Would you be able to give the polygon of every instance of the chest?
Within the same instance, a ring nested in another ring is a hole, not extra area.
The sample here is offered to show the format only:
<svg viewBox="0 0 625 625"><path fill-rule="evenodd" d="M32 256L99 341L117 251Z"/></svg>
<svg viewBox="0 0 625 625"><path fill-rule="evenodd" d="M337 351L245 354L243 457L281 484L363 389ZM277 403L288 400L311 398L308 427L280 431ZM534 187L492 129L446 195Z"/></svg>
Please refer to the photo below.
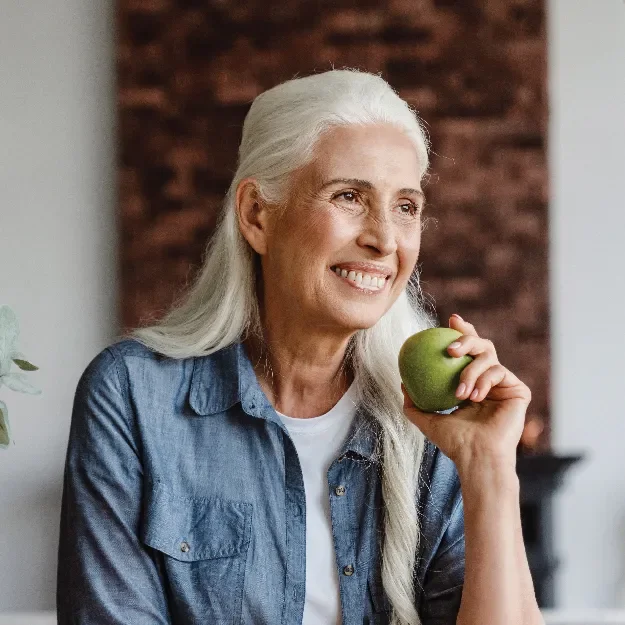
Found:
<svg viewBox="0 0 625 625"><path fill-rule="evenodd" d="M233 416L225 418L188 420L166 424L167 436L144 439L145 484L140 537L154 559L170 592L174 623L301 623L306 593L307 537L316 535L310 524L321 520L308 518L304 468L292 439L275 423ZM388 604L384 596L379 569L379 540L381 535L382 507L381 484L377 466L351 455L331 461L325 479L334 557L344 624L386 623ZM167 448L163 440L179 441Z"/></svg>

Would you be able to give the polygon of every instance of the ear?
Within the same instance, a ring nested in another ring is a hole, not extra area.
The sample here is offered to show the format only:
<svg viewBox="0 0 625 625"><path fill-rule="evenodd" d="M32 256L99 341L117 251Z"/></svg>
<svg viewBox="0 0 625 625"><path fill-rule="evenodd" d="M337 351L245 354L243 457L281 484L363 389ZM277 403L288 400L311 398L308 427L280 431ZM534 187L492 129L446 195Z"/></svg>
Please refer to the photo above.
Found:
<svg viewBox="0 0 625 625"><path fill-rule="evenodd" d="M266 253L267 246L268 226L269 217L268 212L268 208L262 199L259 190L258 182L252 178L247 178L240 181L237 187L236 196L236 207L239 226L241 233L251 246L257 253L262 255Z"/></svg>

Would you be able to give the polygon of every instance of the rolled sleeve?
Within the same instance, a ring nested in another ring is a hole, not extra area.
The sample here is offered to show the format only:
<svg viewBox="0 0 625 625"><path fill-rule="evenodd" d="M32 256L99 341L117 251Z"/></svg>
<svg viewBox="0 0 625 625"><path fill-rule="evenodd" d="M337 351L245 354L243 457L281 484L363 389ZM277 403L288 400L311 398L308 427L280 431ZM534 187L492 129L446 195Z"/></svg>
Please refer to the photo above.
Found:
<svg viewBox="0 0 625 625"><path fill-rule="evenodd" d="M126 368L114 345L101 351L89 364L79 380L74 398L63 485L57 577L57 613L59 625L157 625L170 623L165 593L156 562L138 539L143 485L143 471L137 433L128 400Z"/></svg>

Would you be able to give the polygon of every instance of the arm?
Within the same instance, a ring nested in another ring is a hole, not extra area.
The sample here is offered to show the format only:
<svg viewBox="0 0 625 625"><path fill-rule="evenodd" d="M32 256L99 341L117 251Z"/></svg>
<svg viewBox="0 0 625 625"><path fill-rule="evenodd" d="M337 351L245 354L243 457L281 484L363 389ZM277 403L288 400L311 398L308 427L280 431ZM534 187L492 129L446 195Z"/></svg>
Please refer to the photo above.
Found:
<svg viewBox="0 0 625 625"><path fill-rule="evenodd" d="M457 463L463 495L465 520L465 578L457 625L471 625L479 623L502 623L518 625L545 625L537 605L522 536L520 517L519 482L512 462L491 459L487 455L478 458L467 458Z"/></svg>
<svg viewBox="0 0 625 625"><path fill-rule="evenodd" d="M112 346L104 350L91 361L79 380L74 400L64 477L57 576L57 612L59 625L166 625L170 623L165 595L156 565L138 538L139 523L142 497L143 470L132 413L127 400L125 371Z"/></svg>
<svg viewBox="0 0 625 625"><path fill-rule="evenodd" d="M465 519L465 578L460 607L455 622L459 625L543 625L543 620L536 601L522 538L520 519L519 484L515 469L516 449L523 430L527 408L531 400L531 391L518 377L500 363L493 343L479 336L472 325L457 316L451 316L449 325L461 333L446 349L454 358L469 354L473 359L461 372L456 397L462 401L454 411L444 415L420 411L412 402L403 386L405 415L455 463L460 479Z"/></svg>

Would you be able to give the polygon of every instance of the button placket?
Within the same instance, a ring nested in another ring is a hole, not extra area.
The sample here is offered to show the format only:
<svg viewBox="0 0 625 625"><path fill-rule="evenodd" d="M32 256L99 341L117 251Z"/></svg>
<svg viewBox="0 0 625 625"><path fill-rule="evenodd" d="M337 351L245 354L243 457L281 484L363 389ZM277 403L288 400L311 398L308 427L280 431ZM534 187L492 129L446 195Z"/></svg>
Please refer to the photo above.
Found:
<svg viewBox="0 0 625 625"><path fill-rule="evenodd" d="M284 435L283 440L285 456L285 482L288 512L286 520L287 544L289 548L287 552L286 569L287 584L285 588L285 598L282 609L283 618L282 622L300 622L303 617L304 607L306 572L306 552L305 491L303 476L299 459L293 442L290 438L287 429L283 428Z"/></svg>
<svg viewBox="0 0 625 625"><path fill-rule="evenodd" d="M336 556L335 563L339 578L339 589L342 605L349 606L351 623L361 623L366 622L365 606L361 591L366 582L369 557L369 544L375 541L375 526L367 524L373 513L376 489L369 490L368 485L375 476L373 465L357 462L348 452L337 458L330 468L327 475L329 491L329 501ZM354 519L360 519L365 523L355 530Z"/></svg>

